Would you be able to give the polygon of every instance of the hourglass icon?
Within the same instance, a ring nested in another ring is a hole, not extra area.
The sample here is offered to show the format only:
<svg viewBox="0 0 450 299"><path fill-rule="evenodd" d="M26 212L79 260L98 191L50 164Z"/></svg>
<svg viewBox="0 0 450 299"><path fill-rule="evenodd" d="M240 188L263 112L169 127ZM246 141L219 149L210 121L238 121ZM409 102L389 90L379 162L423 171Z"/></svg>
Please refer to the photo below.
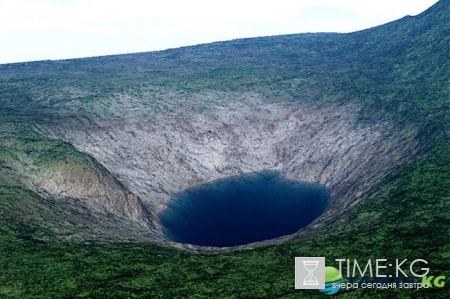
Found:
<svg viewBox="0 0 450 299"><path fill-rule="evenodd" d="M319 261L302 261L303 263L304 268L308 271L308 275L304 278L303 283L303 285L319 285L319 281L318 280L313 274L314 271L317 267L319 263Z"/></svg>

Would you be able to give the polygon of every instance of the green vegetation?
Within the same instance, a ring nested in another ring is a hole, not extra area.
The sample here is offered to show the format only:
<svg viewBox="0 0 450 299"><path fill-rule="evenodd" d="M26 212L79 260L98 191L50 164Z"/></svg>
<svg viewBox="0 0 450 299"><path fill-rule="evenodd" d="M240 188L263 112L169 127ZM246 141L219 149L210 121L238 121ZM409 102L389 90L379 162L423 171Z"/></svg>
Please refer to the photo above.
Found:
<svg viewBox="0 0 450 299"><path fill-rule="evenodd" d="M15 216L26 214L23 204L29 205L42 200L29 192L18 189L1 189L2 212L0 220L2 224L0 266L0 294L6 298L248 298L313 298L324 296L315 291L295 291L294 286L293 260L295 256L326 256L328 265L338 266L332 261L336 258L365 259L385 258L390 259L402 258L414 259L421 258L429 261L430 275L449 275L448 263L450 248L449 238L450 150L441 147L414 163L398 168L380 186L380 192L333 223L304 235L294 243L216 255L191 254L144 244L91 243L85 244L40 241L46 232L33 227L32 214L26 221ZM416 290L367 290L341 291L340 298L448 298L449 288L448 283L444 289L436 288ZM19 230L23 235L16 235Z"/></svg>
<svg viewBox="0 0 450 299"><path fill-rule="evenodd" d="M41 136L29 128L30 126L18 123L5 123L0 125L0 138L0 186L9 186L17 184L6 183L13 175L20 181L18 177L37 172L40 169L51 169L56 167L60 167L61 163L72 166L77 165L82 165L83 169L90 169L97 172L105 171L100 164L94 159L88 155L80 152L72 145L61 140L55 139L51 139Z"/></svg>
<svg viewBox="0 0 450 299"><path fill-rule="evenodd" d="M324 296L316 291L295 291L294 286L294 256L326 256L328 266L336 258L361 259L424 259L429 261L430 275L447 275L446 287L415 290L363 290L341 291L340 298L450 298L450 144L450 92L449 59L450 26L448 20L450 1L442 0L428 11L416 17L408 17L383 26L350 34L306 34L239 40L158 52L52 62L47 61L0 66L0 298L315 298ZM378 185L373 187L373 195L333 221L304 233L288 244L215 255L192 254L142 243L84 242L62 241L61 236L85 228L81 225L67 220L64 207L40 197L27 188L22 174L33 166L46 167L58 162L71 159L88 167L97 167L97 162L65 142L44 138L35 130L42 123L71 127L95 117L112 120L117 117L150 117L159 111L183 106L183 100L196 94L204 97L203 104L192 109L206 109L221 101L220 92L256 92L267 100L290 104L305 100L318 106L344 102L361 105L360 124L386 119L393 121L399 130L409 127L417 129L423 150L420 157L406 165L398 166Z"/></svg>

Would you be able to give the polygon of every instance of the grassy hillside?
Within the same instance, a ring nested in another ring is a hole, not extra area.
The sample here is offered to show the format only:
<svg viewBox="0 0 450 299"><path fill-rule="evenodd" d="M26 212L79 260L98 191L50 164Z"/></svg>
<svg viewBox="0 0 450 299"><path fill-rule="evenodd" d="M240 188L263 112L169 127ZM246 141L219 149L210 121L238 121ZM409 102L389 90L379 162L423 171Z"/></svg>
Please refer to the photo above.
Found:
<svg viewBox="0 0 450 299"><path fill-rule="evenodd" d="M448 298L450 294L450 206L450 80L449 71L450 1L442 0L417 17L409 17L378 27L350 34L304 34L230 41L157 52L62 61L48 61L0 65L0 270L0 298L315 298L324 296L316 291L294 290L294 256L326 256L328 266L337 266L335 258L362 259L424 259L429 261L430 275L447 275L446 287L415 290L363 290L343 291L338 295L343 298ZM310 102L319 105L354 102L363 106L359 114L361 126L379 118L392 121L399 129L409 126L416 128L426 151L418 158L405 165L398 166L374 188L373 195L338 218L303 234L288 244L215 255L192 254L143 243L121 243L90 240L85 242L64 240L60 237L89 230L89 224L67 220L64 207L40 197L30 190L26 182L26 171L30 165L44 166L66 159L90 167L100 167L97 162L66 143L41 136L33 129L44 123L61 126L75 126L80 123L89 123L91 119L147 118L178 105L187 105L181 100L199 95L204 96L202 105L187 108L201 111L215 105L215 99L203 95L231 91L254 92L264 96L267 102L287 103Z"/></svg>
<svg viewBox="0 0 450 299"><path fill-rule="evenodd" d="M3 269L0 275L0 294L6 298L255 298L317 298L323 296L316 291L300 291L294 289L293 261L295 256L326 256L328 265L338 266L333 259L345 257L351 259L385 258L390 259L403 258L414 259L421 258L429 261L430 275L449 275L448 265L450 248L449 236L450 150L441 148L435 150L422 159L394 171L380 187L380 192L328 226L305 235L295 243L211 256L185 253L144 244L97 243L87 244L60 242L41 242L42 236L52 235L45 231L36 231L31 221L20 219L23 215L18 202L10 203L13 198L29 205L41 201L36 196L18 188L2 189L2 209L1 221L9 233L2 235L0 265ZM416 290L364 290L342 291L339 296L343 298L447 298L450 293L448 283L443 289L435 288Z"/></svg>
<svg viewBox="0 0 450 299"><path fill-rule="evenodd" d="M378 27L349 34L304 34L245 39L194 46L157 52L57 61L46 61L0 65L1 112L3 117L14 116L26 116L27 121L41 121L60 120L69 116L86 117L99 116L104 118L129 116L138 117L169 109L184 99L203 91L214 92L242 91L259 93L265 96L267 101L307 101L325 104L338 101L356 101L365 105L361 115L368 118L386 114L415 122L419 116L431 122L436 113L442 118L449 107L448 47L450 32L448 21L449 1L439 1L434 7L415 17L409 17ZM133 106L140 105L141 111L132 110ZM193 109L201 109L205 107L189 107Z"/></svg>

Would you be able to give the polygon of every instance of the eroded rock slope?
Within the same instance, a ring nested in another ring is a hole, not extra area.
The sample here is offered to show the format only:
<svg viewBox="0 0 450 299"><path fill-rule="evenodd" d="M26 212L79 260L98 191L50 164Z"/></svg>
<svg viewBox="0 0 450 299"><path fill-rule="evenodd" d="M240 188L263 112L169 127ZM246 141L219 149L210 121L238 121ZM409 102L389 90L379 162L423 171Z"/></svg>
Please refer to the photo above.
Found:
<svg viewBox="0 0 450 299"><path fill-rule="evenodd" d="M358 106L341 104L321 106L309 104L266 103L256 94L221 94L213 100L217 104L202 112L181 110L174 107L171 113L162 113L150 118L102 120L97 118L81 126L41 126L40 129L52 138L61 138L73 144L81 151L92 155L117 177L119 181L140 197L149 209L158 212L165 208L168 201L174 194L192 186L232 175L265 170L277 170L290 179L324 184L330 191L333 199L325 214L317 222L339 213L364 198L371 187L392 168L411 159L420 149L415 138L417 133L412 127L397 132L389 121L383 120L370 124L358 125L356 121L359 110Z"/></svg>

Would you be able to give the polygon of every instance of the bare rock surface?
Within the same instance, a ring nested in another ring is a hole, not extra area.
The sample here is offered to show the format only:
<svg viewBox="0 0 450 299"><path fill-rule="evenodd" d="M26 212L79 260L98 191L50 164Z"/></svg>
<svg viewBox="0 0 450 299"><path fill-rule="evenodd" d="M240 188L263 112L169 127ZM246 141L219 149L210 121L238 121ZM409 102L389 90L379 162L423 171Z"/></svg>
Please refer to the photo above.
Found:
<svg viewBox="0 0 450 299"><path fill-rule="evenodd" d="M216 95L210 108L188 110L182 105L174 106L169 110L154 113L154 107L142 106L139 109L143 115L150 111L146 116L128 118L126 113L133 113L123 107L114 107L118 112L123 111L122 116L108 119L93 117L77 126L49 126L41 125L40 130L50 137L63 139L71 143L79 150L87 153L99 161L129 190L140 197L148 210L157 213L166 207L169 200L175 194L196 185L233 175L265 170L277 170L289 179L323 184L330 190L332 200L324 215L315 221L313 225L337 215L366 197L370 192L370 188L395 166L406 162L420 151L414 129L394 130L389 121L384 120L368 125L357 125L358 106L333 103L322 107L300 102L267 102L257 94L228 94ZM121 105L151 102L130 98ZM194 101L213 96L200 94L192 100L192 108L198 108ZM153 217L154 226L159 227L158 220Z"/></svg>

